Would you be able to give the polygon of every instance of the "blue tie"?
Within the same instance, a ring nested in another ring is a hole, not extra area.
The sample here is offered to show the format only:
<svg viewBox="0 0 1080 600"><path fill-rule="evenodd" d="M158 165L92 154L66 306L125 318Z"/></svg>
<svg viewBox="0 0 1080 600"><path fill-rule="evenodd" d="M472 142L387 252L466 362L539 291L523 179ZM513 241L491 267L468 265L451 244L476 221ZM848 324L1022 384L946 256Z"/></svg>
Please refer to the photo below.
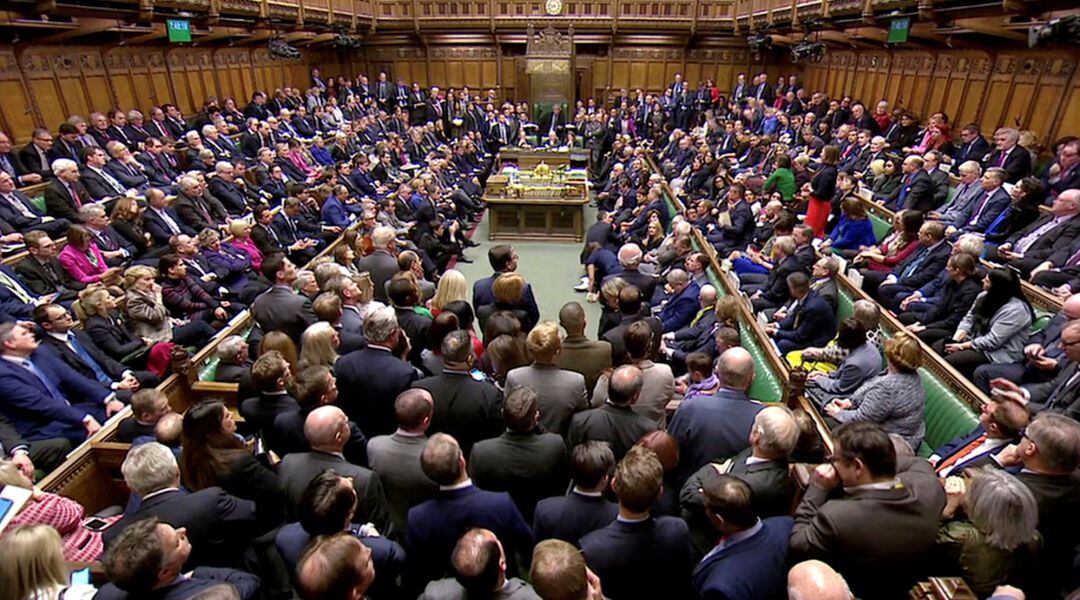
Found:
<svg viewBox="0 0 1080 600"><path fill-rule="evenodd" d="M921 266L929 252L929 248L920 248L917 254L905 268L901 274L900 279L908 277Z"/></svg>
<svg viewBox="0 0 1080 600"><path fill-rule="evenodd" d="M27 358L22 363L43 385L53 400L64 403L66 406L71 404L61 393L48 377L37 368L31 360Z"/></svg>
<svg viewBox="0 0 1080 600"><path fill-rule="evenodd" d="M103 384L111 385L112 379L104 372L100 366L94 359L78 341L74 335L70 334L68 339L74 351L93 371L97 380Z"/></svg>

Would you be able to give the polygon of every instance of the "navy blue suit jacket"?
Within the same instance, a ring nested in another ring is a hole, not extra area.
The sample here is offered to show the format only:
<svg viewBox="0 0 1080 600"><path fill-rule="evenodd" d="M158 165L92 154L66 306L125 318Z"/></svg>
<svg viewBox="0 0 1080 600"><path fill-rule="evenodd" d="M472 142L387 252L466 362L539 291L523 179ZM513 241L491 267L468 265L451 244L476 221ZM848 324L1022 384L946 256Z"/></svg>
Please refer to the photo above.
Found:
<svg viewBox="0 0 1080 600"><path fill-rule="evenodd" d="M969 434L954 439L942 446L934 450L933 454L939 457L938 465L961 450L967 445L986 432L980 424ZM958 460L950 474L958 474L963 468L976 467L991 464L990 457L995 456L1010 444L1002 444L987 453Z"/></svg>
<svg viewBox="0 0 1080 600"><path fill-rule="evenodd" d="M692 281L677 296L673 297L666 303L657 316L661 322L663 333L673 332L688 325L700 307L698 299L700 288L696 282Z"/></svg>
<svg viewBox="0 0 1080 600"><path fill-rule="evenodd" d="M540 501L537 505L534 513L533 532L536 540L557 539L576 545L584 536L613 522L618 514L618 506L600 496L588 496L573 492L563 496L547 498Z"/></svg>
<svg viewBox="0 0 1080 600"><path fill-rule="evenodd" d="M784 340L801 347L820 347L826 345L834 336L836 332L836 324L835 313L827 301L815 291L810 291L806 297L798 303L797 308L780 323L775 337L778 341Z"/></svg>
<svg viewBox="0 0 1080 600"><path fill-rule="evenodd" d="M223 568L200 567L195 569L190 578L178 578L176 582L165 587L142 593L129 593L120 589L112 583L108 583L98 591L95 600L185 600L210 587L223 583L230 583L237 591L241 600L248 600L256 597L261 582L258 576L242 571Z"/></svg>
<svg viewBox="0 0 1080 600"><path fill-rule="evenodd" d="M354 422L360 425L368 439L378 435L387 435L393 433L397 427L394 409L394 399L403 391L409 388L413 382L420 379L415 367L383 349L370 346L342 356L334 365L334 373L341 391L339 404Z"/></svg>
<svg viewBox="0 0 1080 600"><path fill-rule="evenodd" d="M492 289L493 281L502 273L496 273L489 277L477 280L473 286L473 305L474 309L478 309L482 306L493 304L495 299ZM526 284L519 307L529 315L531 322L538 323L540 319L539 309L530 284Z"/></svg>
<svg viewBox="0 0 1080 600"><path fill-rule="evenodd" d="M751 400L745 393L722 387L712 396L694 398L681 404L669 424L668 431L679 443L680 453L677 482L680 488L689 476L710 461L719 458L733 456L749 446L748 438L754 419L765 406Z"/></svg>
<svg viewBox="0 0 1080 600"><path fill-rule="evenodd" d="M749 538L721 550L703 560L695 569L692 576L692 582L700 597L705 600L717 598L728 600L765 600L786 598L788 548L793 519L787 515L762 519L762 529Z"/></svg>
<svg viewBox="0 0 1080 600"><path fill-rule="evenodd" d="M532 549L534 536L508 493L482 491L474 485L461 489L438 492L434 498L408 510L408 526L406 545L411 574L421 583L440 578L450 571L450 556L460 536L472 528L484 528L493 532L503 544L509 565L513 563L512 557L516 551L528 562Z"/></svg>
<svg viewBox="0 0 1080 600"><path fill-rule="evenodd" d="M24 302L5 286L0 285L0 321L32 320L34 305ZM33 291L26 285L22 281L18 274L9 265L0 265L0 270L10 278L20 284L25 292L31 297L35 297Z"/></svg>
<svg viewBox="0 0 1080 600"><path fill-rule="evenodd" d="M353 531L354 536L371 551L371 558L378 576L368 592L375 598L388 598L396 596L396 582L399 575L403 573L406 565L406 556L402 547L397 543L385 537L371 537L358 535ZM290 573L294 572L297 564L312 537L299 523L289 523L280 528L275 536L275 544Z"/></svg>
<svg viewBox="0 0 1080 600"><path fill-rule="evenodd" d="M617 521L582 538L580 544L588 565L603 582L605 595L612 600L652 598L682 599L694 597L689 581L692 568L692 546L687 524L681 519L665 516L650 518L641 522L632 523Z"/></svg>
<svg viewBox="0 0 1080 600"><path fill-rule="evenodd" d="M89 414L102 424L105 420L104 399L111 393L97 381L83 377L47 352L37 351L30 357L35 365L59 390L70 401L64 404L53 398L40 380L25 367L0 358L0 389L4 390L4 400L0 405L0 411L11 421L22 436L29 441L64 437L77 444L86 439L83 418Z"/></svg>
<svg viewBox="0 0 1080 600"><path fill-rule="evenodd" d="M143 224L146 231L151 234L155 245L162 246L167 245L169 240L173 234L163 219L150 208L143 213ZM164 209L178 226L183 234L191 236L195 236L199 233L193 229L182 221L174 210L170 208Z"/></svg>

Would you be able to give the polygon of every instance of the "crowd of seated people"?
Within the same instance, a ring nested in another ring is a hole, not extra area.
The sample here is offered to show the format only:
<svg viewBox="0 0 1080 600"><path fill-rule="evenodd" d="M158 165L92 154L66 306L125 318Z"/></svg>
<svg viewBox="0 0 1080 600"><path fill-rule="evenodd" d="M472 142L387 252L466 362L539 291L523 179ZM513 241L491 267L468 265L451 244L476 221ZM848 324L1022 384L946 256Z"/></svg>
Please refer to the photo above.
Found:
<svg viewBox="0 0 1080 600"><path fill-rule="evenodd" d="M954 141L946 115L934 113L922 128L915 114L805 90L796 78L740 77L727 96L707 80L695 89L680 76L660 95L621 92L610 106L587 99L566 120L559 110L537 119L521 104L378 77L325 77L314 69L309 89L256 93L246 107L210 99L191 121L172 106L71 118L54 136L42 128L22 152L0 135L0 222L11 225L5 241L28 249L17 268L0 267L0 443L2 488L26 490L115 414L127 411L114 440L131 444L120 468L130 498L122 511L84 523L85 508L70 498L30 491L0 541L0 569L15 598L350 598L901 598L929 576L958 575L982 598L1052 598L1076 589L1080 448L1080 302L1069 283L1080 221L1076 141L1061 141L1049 166L1019 143L1020 131L1001 129L991 145L970 125ZM585 301L601 303L596 325L569 296L556 315L543 314L510 244L487 248L492 275L470 282L453 266L473 243L466 235L485 210L480 193L500 147L520 144L586 147L599 212L581 256ZM927 444L924 352L932 352L990 393L973 431L918 456ZM211 398L176 413L158 384L176 347L202 347L246 310L254 329L217 340L212 378L238 386L236 407ZM754 387L764 368L753 350L767 344L807 376L808 409L791 410ZM1050 282L1066 300L1063 311L1036 335L1020 277ZM877 240L861 192L896 210L891 233ZM840 319L841 278L857 272L868 295ZM99 585L71 580L65 560L101 561ZM44 210L16 188L46 181ZM795 462L816 464L805 490L791 476ZM907 330L885 332L882 311L897 313ZM833 431L826 455L812 412ZM945 164L960 172L961 188L953 193Z"/></svg>

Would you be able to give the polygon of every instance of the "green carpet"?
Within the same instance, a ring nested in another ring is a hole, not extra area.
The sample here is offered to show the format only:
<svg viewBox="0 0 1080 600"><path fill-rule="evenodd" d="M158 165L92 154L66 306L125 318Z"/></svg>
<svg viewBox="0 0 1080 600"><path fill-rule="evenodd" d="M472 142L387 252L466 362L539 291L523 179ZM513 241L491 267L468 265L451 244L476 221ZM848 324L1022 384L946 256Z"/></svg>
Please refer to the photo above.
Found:
<svg viewBox="0 0 1080 600"><path fill-rule="evenodd" d="M519 257L517 270L531 285L540 310L541 319L558 321L558 311L568 301L577 301L585 308L587 319L586 335L594 339L600 314L599 304L586 303L585 294L573 291L584 272L580 260L580 253L584 243L534 242L493 242L488 239L488 222L486 217L478 226L471 239L481 245L467 250L465 255L475 262L468 264L458 263L456 267L466 278L471 286L475 280L490 276L492 272L487 256L488 248L501 243L510 243L517 251ZM586 206L585 211L586 227L595 221L597 209Z"/></svg>

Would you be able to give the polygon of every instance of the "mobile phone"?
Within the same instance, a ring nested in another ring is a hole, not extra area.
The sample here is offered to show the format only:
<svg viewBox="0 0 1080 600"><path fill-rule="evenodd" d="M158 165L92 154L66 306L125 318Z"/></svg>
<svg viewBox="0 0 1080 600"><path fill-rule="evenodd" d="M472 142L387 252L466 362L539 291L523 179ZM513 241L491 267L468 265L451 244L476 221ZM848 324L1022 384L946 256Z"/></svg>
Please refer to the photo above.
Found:
<svg viewBox="0 0 1080 600"><path fill-rule="evenodd" d="M73 571L70 575L70 585L91 585L91 572L89 567Z"/></svg>
<svg viewBox="0 0 1080 600"><path fill-rule="evenodd" d="M85 528L95 532L101 532L111 526L111 523L102 519L95 517L91 517L84 521L83 525Z"/></svg>

